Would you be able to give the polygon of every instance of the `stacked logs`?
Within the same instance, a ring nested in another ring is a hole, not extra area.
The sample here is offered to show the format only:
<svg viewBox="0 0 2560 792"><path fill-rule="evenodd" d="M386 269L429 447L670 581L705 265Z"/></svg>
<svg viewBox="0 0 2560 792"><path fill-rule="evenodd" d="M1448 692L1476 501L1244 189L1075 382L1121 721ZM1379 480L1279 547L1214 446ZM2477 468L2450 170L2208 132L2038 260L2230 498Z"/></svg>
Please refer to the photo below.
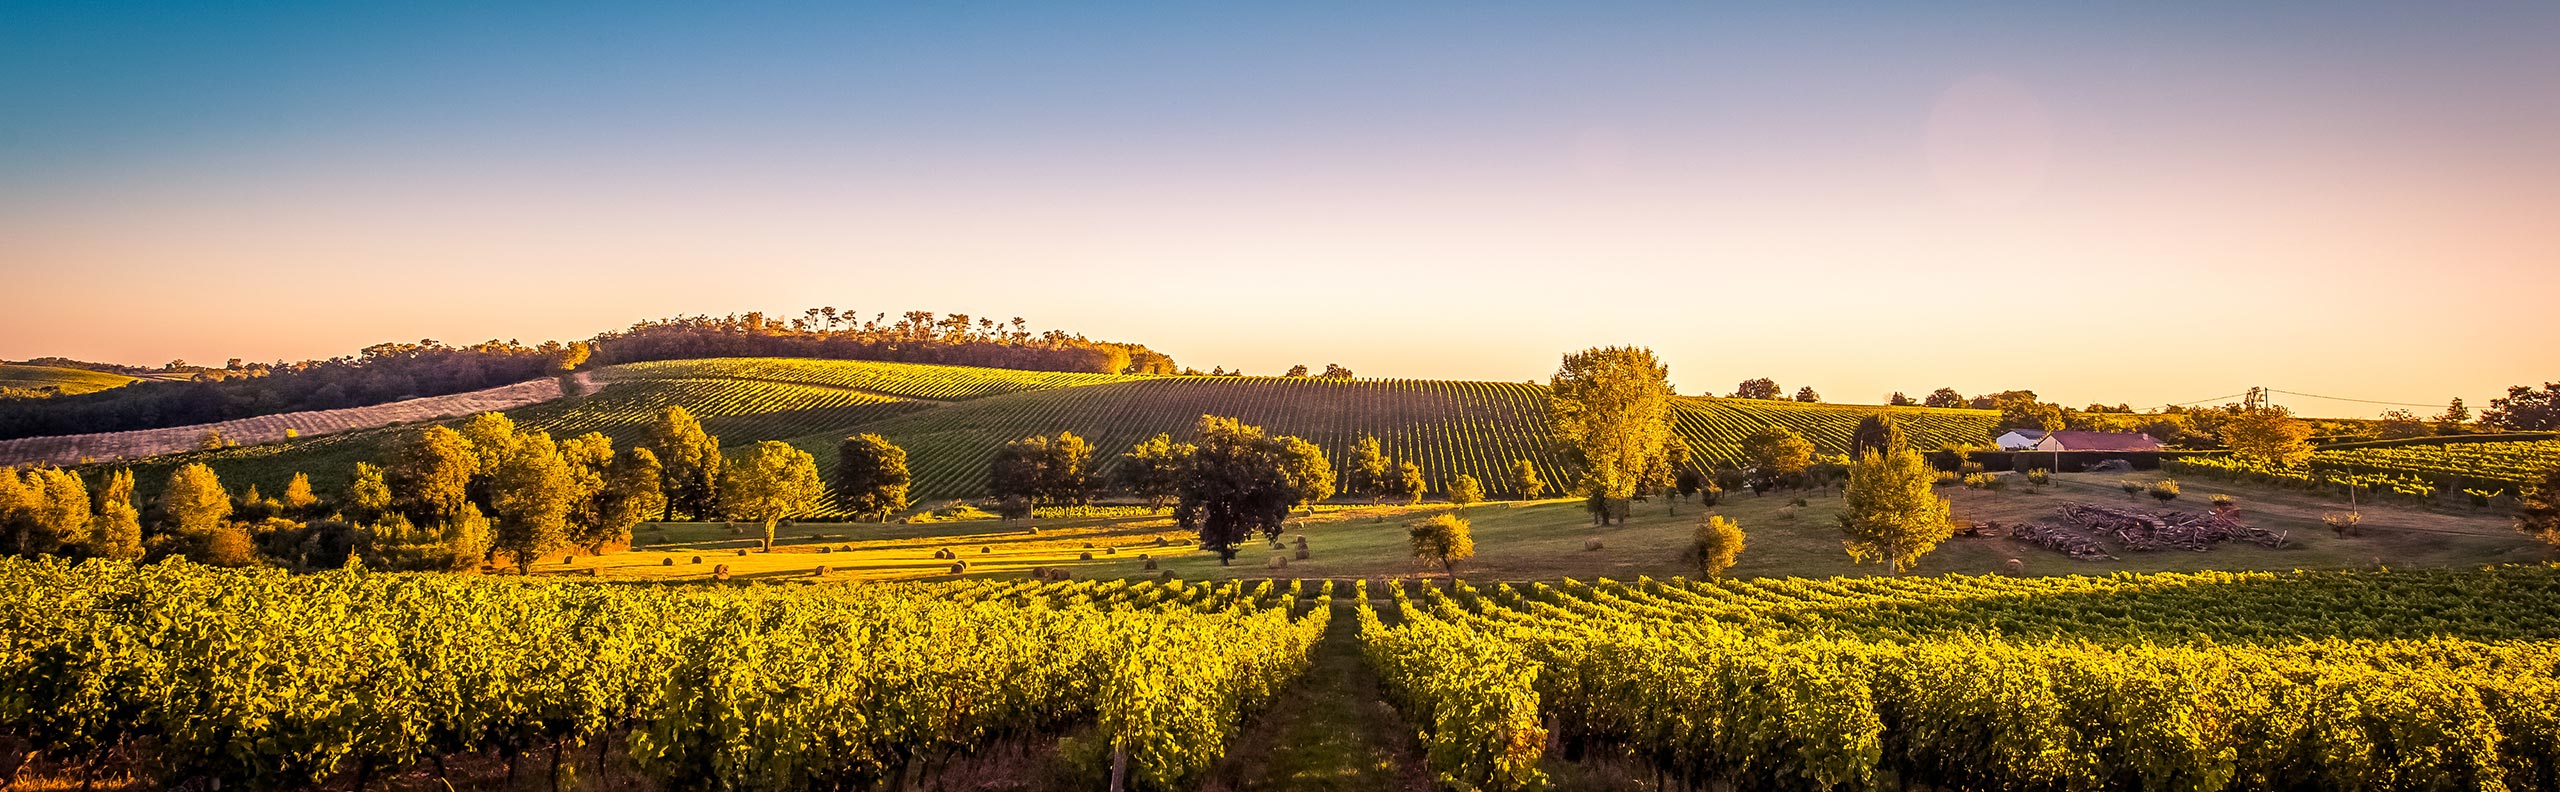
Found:
<svg viewBox="0 0 2560 792"><path fill-rule="evenodd" d="M2227 542L2244 541L2272 548L2284 545L2288 536L2243 524L2236 519L2233 511L2219 511L2201 514L2176 512L2153 514L2088 504L2070 504L2058 509L2064 520L2093 532L2111 535L2129 550L2144 551L2179 549L2201 552Z"/></svg>
<svg viewBox="0 0 2560 792"><path fill-rule="evenodd" d="M2054 523L2034 522L2010 526L2007 533L2010 538L2065 554L2074 559L2090 561L2115 559L2099 541L2084 534Z"/></svg>

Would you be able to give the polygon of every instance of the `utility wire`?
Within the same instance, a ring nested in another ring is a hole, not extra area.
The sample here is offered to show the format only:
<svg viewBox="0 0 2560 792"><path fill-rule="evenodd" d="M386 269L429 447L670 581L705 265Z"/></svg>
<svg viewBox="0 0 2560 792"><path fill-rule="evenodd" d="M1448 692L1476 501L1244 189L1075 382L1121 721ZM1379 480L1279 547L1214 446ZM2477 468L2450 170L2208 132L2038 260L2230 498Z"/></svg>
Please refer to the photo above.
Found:
<svg viewBox="0 0 2560 792"><path fill-rule="evenodd" d="M2181 402L2174 402L2166 403L2170 406L2183 406L2222 401L2222 400L2238 398L2246 395L2246 392Z"/></svg>
<svg viewBox="0 0 2560 792"><path fill-rule="evenodd" d="M2269 388L2269 392L2280 393L2295 396L2336 401L2407 407L2419 407L2423 408L2439 406L2440 405L2394 402L2326 396L2275 389Z"/></svg>

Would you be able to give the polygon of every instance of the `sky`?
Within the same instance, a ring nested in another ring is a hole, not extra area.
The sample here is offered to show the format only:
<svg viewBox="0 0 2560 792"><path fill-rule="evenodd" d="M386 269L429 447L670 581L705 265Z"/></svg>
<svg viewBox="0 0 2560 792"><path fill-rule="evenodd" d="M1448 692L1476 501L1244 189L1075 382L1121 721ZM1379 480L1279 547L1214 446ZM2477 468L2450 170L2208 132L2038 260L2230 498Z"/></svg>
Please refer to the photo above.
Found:
<svg viewBox="0 0 2560 792"><path fill-rule="evenodd" d="M2560 30L2560 3L1513 3L1509 2L921 3L131 3L0 3L0 359L51 355L142 364L333 357L382 340L580 339L645 318L752 311L962 312L1146 344L1191 365L1263 372L1340 362L1365 376L1543 381L1564 351L1639 343L1663 355L1681 393L1722 392L1760 375L1851 403L1950 386L1967 393L2027 387L2059 402L2152 405L2234 394L2248 387L2431 405L2560 377ZM2315 415L2369 415L2385 406L2278 398Z"/></svg>

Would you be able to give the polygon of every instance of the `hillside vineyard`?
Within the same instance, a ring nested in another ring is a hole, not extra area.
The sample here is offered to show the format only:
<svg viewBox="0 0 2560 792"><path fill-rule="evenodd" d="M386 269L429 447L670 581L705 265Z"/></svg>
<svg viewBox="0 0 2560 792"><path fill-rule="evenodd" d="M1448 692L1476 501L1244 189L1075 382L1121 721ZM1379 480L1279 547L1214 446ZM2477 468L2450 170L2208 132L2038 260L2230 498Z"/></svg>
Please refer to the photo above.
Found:
<svg viewBox="0 0 2560 792"><path fill-rule="evenodd" d="M1421 465L1429 490L1442 493L1458 475L1474 476L1494 496L1508 495L1511 466L1528 459L1548 483L1570 480L1547 417L1544 386L1521 383L1261 377L1122 376L857 361L743 358L632 363L599 368L590 376L603 387L593 395L509 411L520 424L561 435L600 430L624 445L636 439L661 405L683 405L731 449L775 438L815 454L822 469L832 464L839 440L855 432L876 432L908 450L919 501L982 496L988 459L1000 444L1029 436L1073 432L1093 442L1100 466L1158 432L1185 438L1203 414L1228 416L1314 442L1339 466L1362 435L1377 436L1388 457ZM1992 411L1846 405L1686 397L1676 400L1677 432L1699 463L1731 467L1741 463L1740 439L1763 425L1783 425L1803 435L1824 453L1844 453L1859 418L1882 411L1897 416L1917 448L1979 442L1998 418ZM277 446L165 458L211 460L226 479L280 487L297 469L330 486L362 455L354 449L383 445L397 432L378 429L333 441L320 437Z"/></svg>

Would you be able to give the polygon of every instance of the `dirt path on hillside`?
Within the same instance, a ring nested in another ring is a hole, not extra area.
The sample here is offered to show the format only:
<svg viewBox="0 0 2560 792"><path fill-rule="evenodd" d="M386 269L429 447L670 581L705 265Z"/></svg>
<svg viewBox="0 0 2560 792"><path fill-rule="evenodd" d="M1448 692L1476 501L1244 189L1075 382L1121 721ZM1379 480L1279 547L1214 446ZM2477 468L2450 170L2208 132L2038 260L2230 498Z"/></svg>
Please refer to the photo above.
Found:
<svg viewBox="0 0 2560 792"><path fill-rule="evenodd" d="M1283 693L1267 712L1247 725L1203 789L1207 792L1352 791L1387 790L1430 792L1434 787L1412 727L1384 698L1377 677L1359 651L1355 603L1345 590L1327 604L1333 611L1326 636L1314 651L1313 665L1297 684Z"/></svg>

